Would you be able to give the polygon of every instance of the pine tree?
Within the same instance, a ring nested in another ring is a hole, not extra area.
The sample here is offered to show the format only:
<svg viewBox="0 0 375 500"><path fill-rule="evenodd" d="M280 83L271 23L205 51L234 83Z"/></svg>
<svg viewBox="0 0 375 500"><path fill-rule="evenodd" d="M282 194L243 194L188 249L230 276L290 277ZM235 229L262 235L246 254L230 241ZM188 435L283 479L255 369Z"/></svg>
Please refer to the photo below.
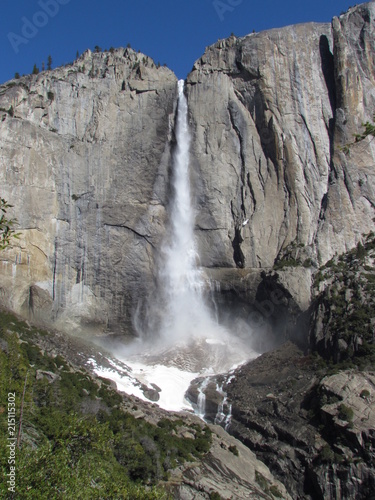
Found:
<svg viewBox="0 0 375 500"><path fill-rule="evenodd" d="M360 134L354 134L354 141L350 143L344 145L341 149L345 154L349 154L350 152L350 148L355 144L362 141L368 137L370 136L374 138L375 136L375 114L373 118L373 123L368 122L362 123L362 127L364 127L364 131Z"/></svg>
<svg viewBox="0 0 375 500"><path fill-rule="evenodd" d="M36 65L35 63L33 69L32 74L35 75L39 74L39 69Z"/></svg>
<svg viewBox="0 0 375 500"><path fill-rule="evenodd" d="M361 260L366 256L366 251L364 247L361 242L360 240L357 245L357 258Z"/></svg>
<svg viewBox="0 0 375 500"><path fill-rule="evenodd" d="M17 221L13 220L7 219L6 215L7 209L13 207L4 199L0 197L0 250L4 249L10 245L12 237L18 238L20 234L16 234L13 228Z"/></svg>
<svg viewBox="0 0 375 500"><path fill-rule="evenodd" d="M47 62L47 70L51 70L52 68L52 59L51 55L48 55Z"/></svg>

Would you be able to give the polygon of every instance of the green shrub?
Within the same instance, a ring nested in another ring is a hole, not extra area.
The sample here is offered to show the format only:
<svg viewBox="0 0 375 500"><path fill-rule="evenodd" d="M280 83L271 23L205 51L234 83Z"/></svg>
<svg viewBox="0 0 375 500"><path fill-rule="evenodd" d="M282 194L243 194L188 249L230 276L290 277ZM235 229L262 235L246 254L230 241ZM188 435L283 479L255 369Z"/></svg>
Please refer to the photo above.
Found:
<svg viewBox="0 0 375 500"><path fill-rule="evenodd" d="M330 447L329 445L325 445L320 451L319 456L321 462L326 463L332 463L334 460L334 453Z"/></svg>
<svg viewBox="0 0 375 500"><path fill-rule="evenodd" d="M269 484L267 480L260 472L256 471L255 472L255 477L256 481L263 491L268 492L269 486Z"/></svg>
<svg viewBox="0 0 375 500"><path fill-rule="evenodd" d="M365 389L361 391L360 396L361 398L366 399L370 396L370 392L366 389Z"/></svg>
<svg viewBox="0 0 375 500"><path fill-rule="evenodd" d="M293 258L285 258L278 261L274 264L274 270L280 270L286 267L296 267L300 266L300 262Z"/></svg>
<svg viewBox="0 0 375 500"><path fill-rule="evenodd" d="M239 452L236 446L235 445L231 445L230 447L229 445L229 451L235 455L236 456L240 455L239 454Z"/></svg>
<svg viewBox="0 0 375 500"><path fill-rule="evenodd" d="M366 252L364 247L360 241L359 241L357 245L357 252L356 254L358 259L362 260L366 255Z"/></svg>
<svg viewBox="0 0 375 500"><path fill-rule="evenodd" d="M219 493L215 492L211 492L209 496L210 500L222 500L222 498Z"/></svg>
<svg viewBox="0 0 375 500"><path fill-rule="evenodd" d="M272 495L277 498L281 498L283 497L281 493L277 487L276 485L272 485L269 490Z"/></svg>
<svg viewBox="0 0 375 500"><path fill-rule="evenodd" d="M345 421L350 422L353 420L354 414L353 409L343 404L340 404L338 408L338 418Z"/></svg>

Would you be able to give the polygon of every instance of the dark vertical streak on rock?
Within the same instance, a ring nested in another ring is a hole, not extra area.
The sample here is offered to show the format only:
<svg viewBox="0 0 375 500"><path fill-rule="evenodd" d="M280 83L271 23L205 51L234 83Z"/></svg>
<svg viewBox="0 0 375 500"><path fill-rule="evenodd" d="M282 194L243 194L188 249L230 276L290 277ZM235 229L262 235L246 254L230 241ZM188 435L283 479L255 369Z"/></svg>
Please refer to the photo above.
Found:
<svg viewBox="0 0 375 500"><path fill-rule="evenodd" d="M333 55L330 50L328 38L325 34L320 37L319 47L321 60L321 66L325 82L327 87L329 99L333 115L335 114L336 106L336 91L335 87L334 66L334 59Z"/></svg>
<svg viewBox="0 0 375 500"><path fill-rule="evenodd" d="M57 238L55 238L54 253L53 275L53 282L52 297L53 301L55 301L56 293L56 277L57 259L57 251L58 247Z"/></svg>

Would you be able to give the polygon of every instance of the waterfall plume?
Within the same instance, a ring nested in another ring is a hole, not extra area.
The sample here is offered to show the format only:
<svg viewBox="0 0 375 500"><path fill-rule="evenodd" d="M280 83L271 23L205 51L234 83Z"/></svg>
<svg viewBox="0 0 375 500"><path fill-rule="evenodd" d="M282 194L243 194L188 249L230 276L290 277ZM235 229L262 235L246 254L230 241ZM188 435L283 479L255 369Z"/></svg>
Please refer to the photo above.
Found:
<svg viewBox="0 0 375 500"><path fill-rule="evenodd" d="M164 307L160 331L161 337L168 343L178 341L188 341L192 339L216 334L218 326L206 304L204 298L207 284L202 273L199 268L199 257L194 234L195 214L191 196L189 169L189 162L190 134L188 124L188 108L186 98L184 94L184 80L178 82L179 90L176 130L176 147L173 158L172 189L173 195L170 206L170 226L168 234L162 248L162 262L159 272L159 280L164 300Z"/></svg>
<svg viewBox="0 0 375 500"><path fill-rule="evenodd" d="M190 178L190 134L188 122L188 105L184 92L184 80L179 80L178 85L179 90L175 131L176 143L172 159L171 196L169 207L169 221L165 237L159 255L157 279L157 292L150 297L147 321L147 338L152 347L146 354L148 362L162 363L168 365L173 365L188 371L200 373L204 371L211 372L224 371L254 355L251 348L217 322L216 313L208 306L207 298L210 294L210 284L199 265L199 254L194 232L195 226L195 209L192 202Z"/></svg>

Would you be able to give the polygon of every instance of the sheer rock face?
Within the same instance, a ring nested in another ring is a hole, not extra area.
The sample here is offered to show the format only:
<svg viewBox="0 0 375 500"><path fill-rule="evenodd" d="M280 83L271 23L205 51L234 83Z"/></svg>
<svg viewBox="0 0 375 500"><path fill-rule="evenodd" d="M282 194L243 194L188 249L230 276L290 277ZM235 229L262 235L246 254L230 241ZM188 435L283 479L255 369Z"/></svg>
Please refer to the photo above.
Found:
<svg viewBox="0 0 375 500"><path fill-rule="evenodd" d="M352 146L349 157L339 149L361 131L361 123L371 119L375 108L374 2L355 7L329 24L304 24L220 41L207 49L188 77L186 88L192 137L191 159L193 190L197 210L196 231L202 265L208 277L218 282L216 287L235 297L255 297L262 271L272 269L275 262L291 257L298 267L279 270L280 282L302 310L309 307L311 274L318 265L354 246L373 226L375 201L374 186L375 145L368 140ZM175 75L166 68L156 68L148 57L126 48L109 53L86 53L71 66L12 81L0 87L0 173L1 195L10 202L19 221L21 236L14 248L2 253L0 302L19 313L74 329L97 326L100 331L128 332L136 317L144 314L139 308L152 288L156 272L155 260L165 229L177 87Z"/></svg>
<svg viewBox="0 0 375 500"><path fill-rule="evenodd" d="M14 214L18 219L21 236L13 248L1 255L1 302L17 312L74 330L83 328L127 331L137 302L144 296L152 279L154 252L164 232L166 194L170 158L169 143L171 139L177 90L176 77L168 68L156 68L151 59L130 49L119 49L111 53L92 53L88 51L70 66L9 82L0 88L1 123L0 128L1 166L0 171L1 196L14 205Z"/></svg>
<svg viewBox="0 0 375 500"><path fill-rule="evenodd" d="M217 238L223 245L220 265L234 267L271 267L282 248L295 241L308 245L313 242L315 229L320 210L320 202L327 188L330 156L328 122L333 116L322 71L319 47L322 37L329 43L330 27L325 25L302 25L248 36L243 39L230 38L209 48L189 76L189 103L194 134L193 154L201 176L198 193L202 192L198 228L205 230L201 239L208 249ZM207 264L216 264L215 256L207 251Z"/></svg>
<svg viewBox="0 0 375 500"><path fill-rule="evenodd" d="M341 253L354 246L363 234L372 230L375 204L374 185L375 146L368 140L353 146L347 157L340 148L353 140L353 134L362 131L361 123L372 119L375 108L375 72L374 49L375 4L371 3L350 9L348 13L333 20L332 24L304 24L220 41L207 49L188 77L187 84L193 140L192 150L198 208L197 229L203 265L209 267L272 268L276 259L283 259L292 247L299 250L299 263L320 265L337 253ZM304 270L294 297L305 296L302 308L306 308L306 295L310 287L310 279Z"/></svg>

